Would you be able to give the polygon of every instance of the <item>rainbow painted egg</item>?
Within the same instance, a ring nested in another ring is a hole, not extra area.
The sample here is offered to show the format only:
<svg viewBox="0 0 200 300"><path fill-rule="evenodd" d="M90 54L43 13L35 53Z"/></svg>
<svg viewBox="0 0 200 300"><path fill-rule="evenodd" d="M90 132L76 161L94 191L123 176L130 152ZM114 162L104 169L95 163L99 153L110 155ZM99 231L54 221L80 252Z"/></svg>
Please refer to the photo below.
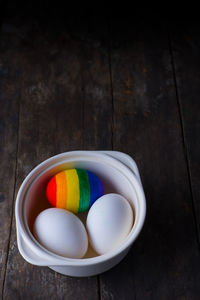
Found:
<svg viewBox="0 0 200 300"><path fill-rule="evenodd" d="M59 208L63 208L75 213L82 212L88 210L96 200L104 194L104 187L102 183L98 177L93 173L89 171L81 169L69 169L58 173L48 182L46 190L46 195L48 200L52 206Z"/></svg>

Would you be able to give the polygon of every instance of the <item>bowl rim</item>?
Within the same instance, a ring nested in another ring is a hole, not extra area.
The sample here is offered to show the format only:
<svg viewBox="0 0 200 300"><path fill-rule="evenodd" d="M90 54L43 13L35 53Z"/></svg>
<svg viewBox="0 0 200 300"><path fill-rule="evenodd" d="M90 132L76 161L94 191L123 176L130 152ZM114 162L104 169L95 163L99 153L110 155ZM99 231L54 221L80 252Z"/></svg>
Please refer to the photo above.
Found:
<svg viewBox="0 0 200 300"><path fill-rule="evenodd" d="M45 160L36 166L25 178L21 185L17 194L15 208L15 212L17 231L35 254L38 255L39 259L43 258L49 262L44 265L82 266L95 265L109 260L119 255L124 251L131 246L138 236L143 226L146 215L146 200L142 186L135 174L124 164L118 160L104 153L97 151L70 151L55 155ZM24 217L24 202L26 198L26 194L33 183L41 174L47 171L47 169L70 160L70 157L73 161L82 159L84 161L97 161L101 163L107 162L112 167L118 170L129 182L134 189L137 196L137 202L140 203L139 208L139 214L138 223L135 222L131 231L123 242L113 250L105 254L94 257L77 259L64 257L56 254L48 250L39 243L34 237L29 228L26 228Z"/></svg>

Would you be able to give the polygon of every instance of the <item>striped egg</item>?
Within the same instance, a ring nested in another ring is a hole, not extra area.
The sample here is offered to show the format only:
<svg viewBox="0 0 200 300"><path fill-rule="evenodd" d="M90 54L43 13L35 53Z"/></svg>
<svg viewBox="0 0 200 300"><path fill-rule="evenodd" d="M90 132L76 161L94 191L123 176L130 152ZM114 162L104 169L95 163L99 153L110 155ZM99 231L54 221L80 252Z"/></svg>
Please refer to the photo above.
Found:
<svg viewBox="0 0 200 300"><path fill-rule="evenodd" d="M81 169L69 169L61 172L52 177L48 184L47 183L46 194L47 198L51 205L55 207L60 208L66 209L74 213L82 212L88 210L96 200L104 194L104 187L102 183L98 177L93 173L89 171Z"/></svg>

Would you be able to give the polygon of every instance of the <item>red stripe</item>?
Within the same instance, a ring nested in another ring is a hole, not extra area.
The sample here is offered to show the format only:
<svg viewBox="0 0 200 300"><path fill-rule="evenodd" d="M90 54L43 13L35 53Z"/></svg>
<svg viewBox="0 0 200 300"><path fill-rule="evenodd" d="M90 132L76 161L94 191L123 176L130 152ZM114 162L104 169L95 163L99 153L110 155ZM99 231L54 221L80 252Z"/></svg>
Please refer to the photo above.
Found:
<svg viewBox="0 0 200 300"><path fill-rule="evenodd" d="M52 206L56 207L56 198L57 192L56 177L54 176L49 182L46 189L46 195L48 200L52 205Z"/></svg>

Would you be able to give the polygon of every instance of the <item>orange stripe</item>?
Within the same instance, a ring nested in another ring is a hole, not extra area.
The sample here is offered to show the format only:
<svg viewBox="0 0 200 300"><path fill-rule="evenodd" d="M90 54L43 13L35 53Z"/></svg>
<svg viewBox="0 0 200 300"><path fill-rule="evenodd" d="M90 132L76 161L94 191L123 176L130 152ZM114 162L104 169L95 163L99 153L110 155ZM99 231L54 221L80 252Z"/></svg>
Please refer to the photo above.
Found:
<svg viewBox="0 0 200 300"><path fill-rule="evenodd" d="M66 209L67 197L67 185L65 172L64 171L59 173L56 176L57 192L57 196L56 207L58 208L62 208Z"/></svg>

